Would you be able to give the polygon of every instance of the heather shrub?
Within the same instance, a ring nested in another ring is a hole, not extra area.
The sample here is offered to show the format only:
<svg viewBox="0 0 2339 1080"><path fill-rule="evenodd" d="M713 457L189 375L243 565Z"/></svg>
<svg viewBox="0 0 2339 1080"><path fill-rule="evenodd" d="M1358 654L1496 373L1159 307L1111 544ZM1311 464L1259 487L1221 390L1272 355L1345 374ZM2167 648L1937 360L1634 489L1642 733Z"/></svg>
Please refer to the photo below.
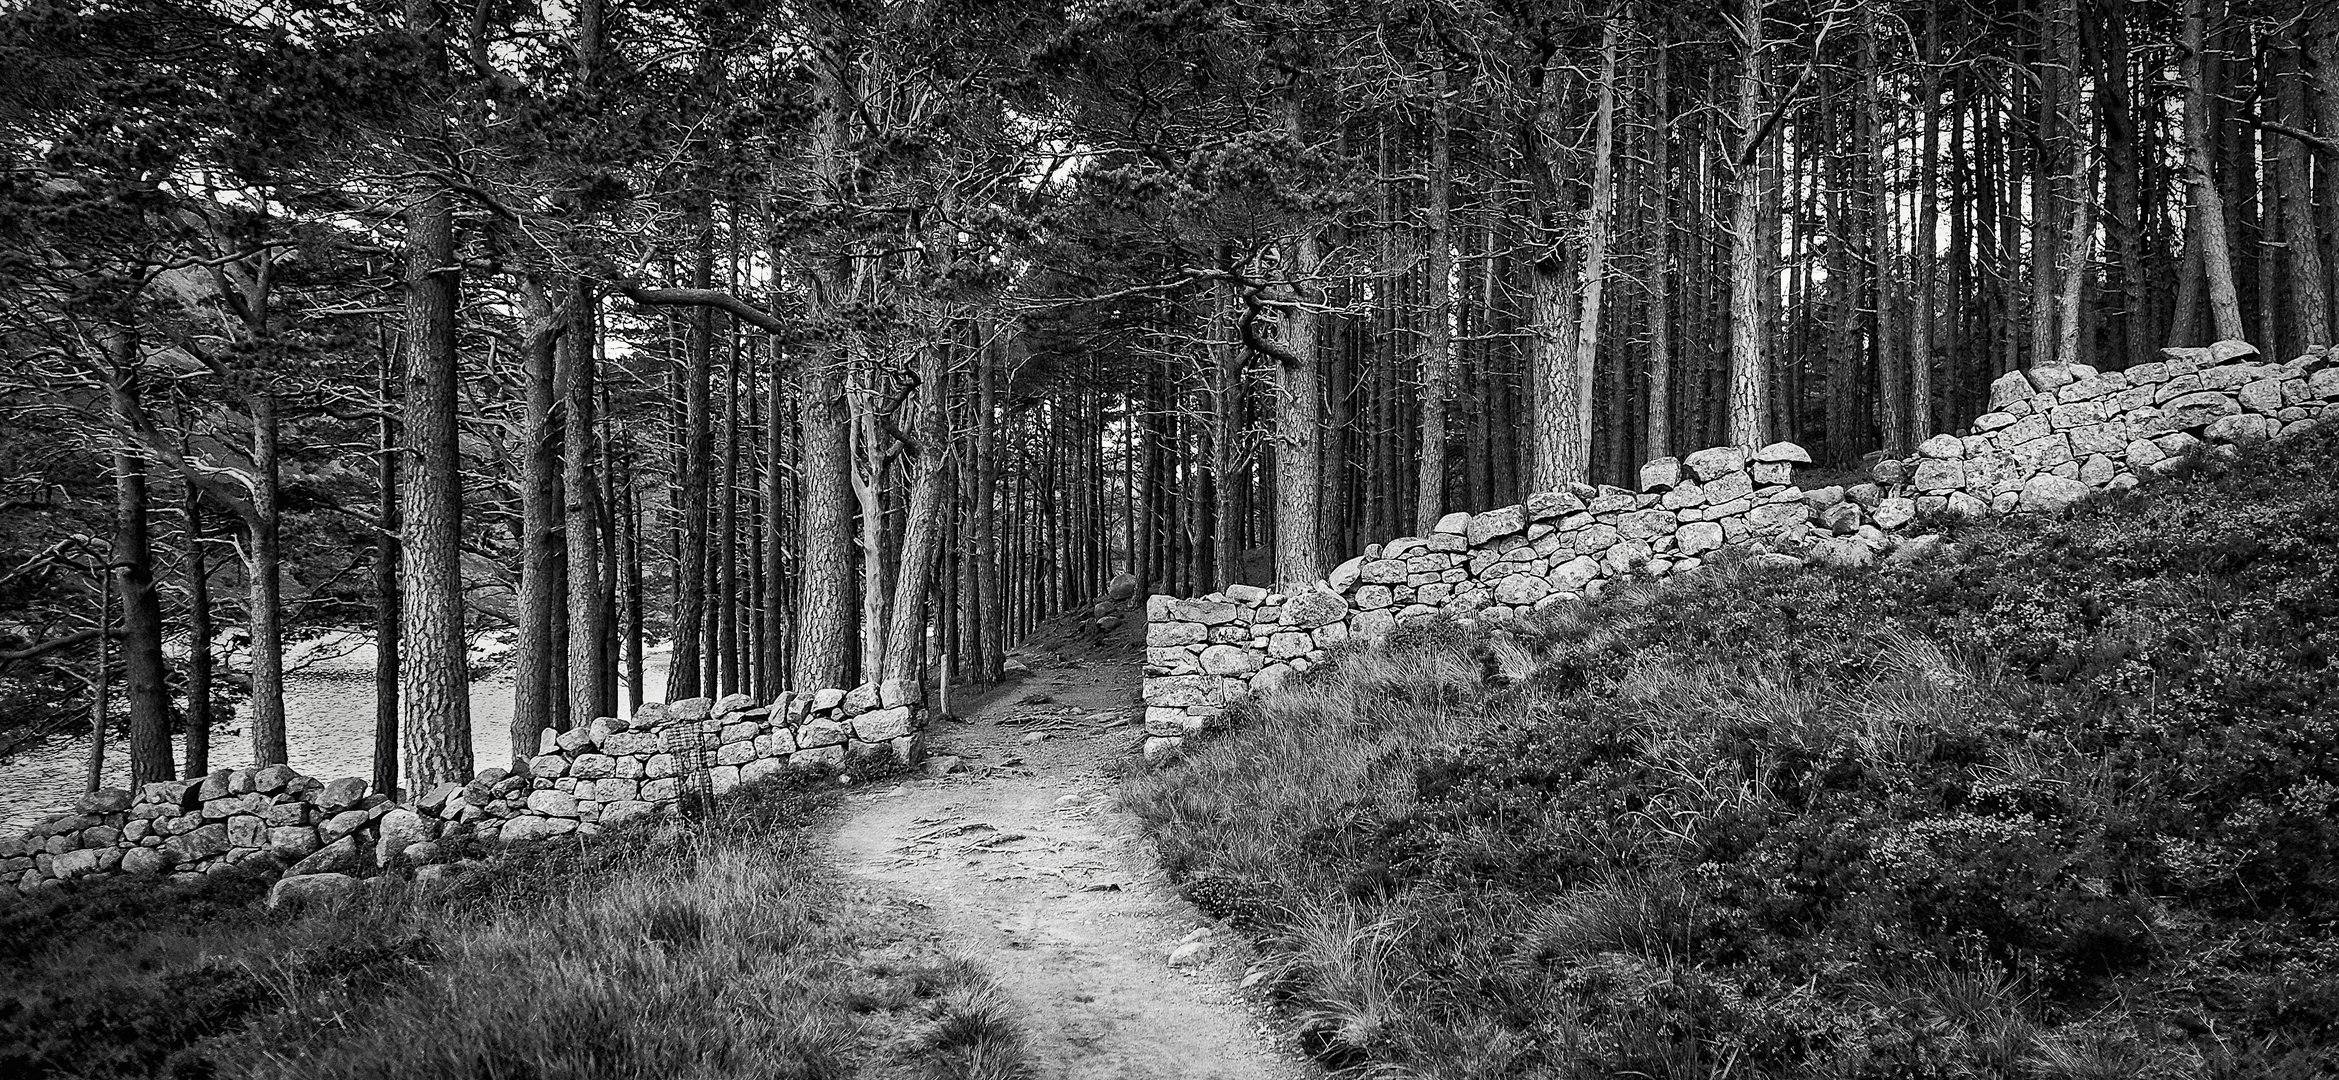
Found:
<svg viewBox="0 0 2339 1080"><path fill-rule="evenodd" d="M1198 899L1258 926L1301 1039L1330 1064L1432 1076L2116 1077L2330 1075L2339 1071L2339 671L2339 496L2325 480L2339 462L2339 437L2315 433L2055 518L1954 526L1959 557L1883 571L1759 572L1735 565L1554 610L1511 632L1407 631L1380 648L1352 650L1293 689L1245 706L1240 722L1183 763L1132 779L1126 792Z"/></svg>

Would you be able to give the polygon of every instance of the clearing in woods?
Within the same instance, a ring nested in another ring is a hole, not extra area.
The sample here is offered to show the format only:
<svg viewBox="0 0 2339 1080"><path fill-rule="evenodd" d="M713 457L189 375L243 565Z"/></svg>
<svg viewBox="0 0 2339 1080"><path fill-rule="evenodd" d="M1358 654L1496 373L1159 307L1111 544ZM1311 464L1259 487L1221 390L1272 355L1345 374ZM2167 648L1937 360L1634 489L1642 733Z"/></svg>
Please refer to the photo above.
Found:
<svg viewBox="0 0 2339 1080"><path fill-rule="evenodd" d="M1137 663L1124 657L1062 657L1029 649L1020 655L1034 670L980 697L951 703L966 719L933 721L934 756L960 756L962 772L889 784L851 797L834 836L840 863L931 920L949 948L991 972L1018 1006L1044 1080L1280 1080L1316 1074L1272 1036L1256 996L1239 989L1251 954L1225 930L1204 939L1211 922L1175 892L1130 818L1112 806L1113 766L1128 758L1141 738ZM1171 965L1171 951L1194 939L1210 942Z"/></svg>

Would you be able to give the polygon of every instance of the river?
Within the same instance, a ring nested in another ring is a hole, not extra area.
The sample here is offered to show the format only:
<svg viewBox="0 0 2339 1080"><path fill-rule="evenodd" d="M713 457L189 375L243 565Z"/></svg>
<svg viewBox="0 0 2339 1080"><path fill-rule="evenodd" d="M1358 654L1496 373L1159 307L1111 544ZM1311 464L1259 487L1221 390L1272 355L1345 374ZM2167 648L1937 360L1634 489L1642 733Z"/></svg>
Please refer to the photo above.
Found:
<svg viewBox="0 0 2339 1080"><path fill-rule="evenodd" d="M322 779L371 776L374 726L373 647L354 637L326 637L289 648L285 700L290 765L303 774ZM73 738L57 737L0 760L0 835L11 833L48 814L64 810L82 793L90 742L85 731ZM470 695L474 760L481 769L510 760L509 727L513 711L513 685L508 672L474 681ZM210 755L212 768L235 768L252 764L251 746L243 718L214 725ZM670 650L656 647L645 654L645 700L662 701ZM126 739L117 731L109 739L104 783L112 787L127 787L128 765ZM174 759L184 762L184 735L174 736Z"/></svg>

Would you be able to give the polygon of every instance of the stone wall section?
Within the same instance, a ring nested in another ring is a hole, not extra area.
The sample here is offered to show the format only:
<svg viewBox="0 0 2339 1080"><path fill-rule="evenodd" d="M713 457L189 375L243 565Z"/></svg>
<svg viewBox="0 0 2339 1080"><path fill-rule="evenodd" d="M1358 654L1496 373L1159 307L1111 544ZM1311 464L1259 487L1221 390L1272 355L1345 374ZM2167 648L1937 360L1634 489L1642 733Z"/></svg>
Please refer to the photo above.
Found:
<svg viewBox="0 0 2339 1080"><path fill-rule="evenodd" d="M538 754L515 769L489 768L465 784L445 783L416 799L400 802L355 777L322 782L281 765L214 772L203 778L143 785L138 791L103 790L81 797L70 812L42 821L20 836L0 840L0 895L27 893L68 880L121 873L193 879L234 866L281 876L280 891L307 877L342 876L368 868L415 868L418 878L444 875L449 861L478 846L596 834L629 819L674 810L693 787L718 795L791 767L839 765L880 753L913 763L923 756L925 710L915 701L884 700L877 685L791 693L764 707L742 695L645 704L629 719L602 718L564 733L546 732Z"/></svg>
<svg viewBox="0 0 2339 1080"><path fill-rule="evenodd" d="M1197 598L1149 597L1144 692L1148 757L1170 752L1238 698L1273 689L1349 640L1379 640L1398 623L1440 614L1498 620L1598 594L1613 581L1693 572L1725 547L1764 565L1860 565L1918 557L1936 541L1921 533L1934 516L2061 510L2095 491L2127 489L2198 454L2232 455L2240 444L2288 435L2316 422L2339 397L2339 361L2326 349L2280 364L2262 362L2249 344L2229 340L2203 349L2166 349L2156 361L2109 373L2084 365L2010 372L1992 383L1990 409L1963 435L1937 434L1907 458L1875 461L1870 482L1806 490L1794 484L1794 469L1812 459L1795 444L1713 448L1646 464L1637 490L1579 484L1494 510L1447 515L1425 536L1393 539L1341 564L1322 580L1288 592L1241 585Z"/></svg>

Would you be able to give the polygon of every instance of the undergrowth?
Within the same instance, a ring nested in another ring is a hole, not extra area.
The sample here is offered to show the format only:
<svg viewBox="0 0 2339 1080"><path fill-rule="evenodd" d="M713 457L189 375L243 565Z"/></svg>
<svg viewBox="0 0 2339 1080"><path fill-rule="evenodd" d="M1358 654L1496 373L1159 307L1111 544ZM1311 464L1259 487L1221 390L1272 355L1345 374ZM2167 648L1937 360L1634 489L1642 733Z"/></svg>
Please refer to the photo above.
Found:
<svg viewBox="0 0 2339 1080"><path fill-rule="evenodd" d="M1234 712L1182 762L1132 778L1123 791L1194 900L1260 936L1278 967L1273 984L1322 1061L1363 1074L1435 1077L2329 1077L2339 1068L2339 558L2339 438L2325 432L2255 451L2225 471L2181 476L2054 520L2018 519L1961 528L1961 558L1883 571L1762 572L1733 566L1558 609L1513 632L1478 633L1440 622L1408 628Z"/></svg>
<svg viewBox="0 0 2339 1080"><path fill-rule="evenodd" d="M836 796L831 778L790 776L743 787L688 818L635 822L585 843L569 840L498 854L439 887L367 887L345 901L270 912L256 903L266 883L229 874L192 887L117 880L62 890L0 912L0 1076L337 1078L556 1077L904 1077L1003 1080L1030 1075L1020 1030L997 990L977 969L944 955L914 914L855 891L817 853L807 829Z"/></svg>

